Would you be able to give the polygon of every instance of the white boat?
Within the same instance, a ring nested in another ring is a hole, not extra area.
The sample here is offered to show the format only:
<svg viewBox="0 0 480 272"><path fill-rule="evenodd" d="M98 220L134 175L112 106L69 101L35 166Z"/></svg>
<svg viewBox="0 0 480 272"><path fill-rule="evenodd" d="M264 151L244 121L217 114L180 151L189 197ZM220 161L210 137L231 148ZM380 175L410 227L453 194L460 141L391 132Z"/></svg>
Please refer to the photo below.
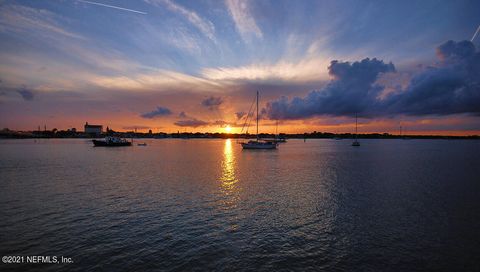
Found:
<svg viewBox="0 0 480 272"><path fill-rule="evenodd" d="M360 146L360 143L357 139L358 135L357 137L357 128L358 124L357 119L357 114L356 117L356 122L355 135L355 139L352 144L352 146Z"/></svg>
<svg viewBox="0 0 480 272"><path fill-rule="evenodd" d="M243 149L276 149L277 147L277 143L272 141L267 141L261 140L259 139L258 128L258 123L259 119L258 108L259 93L257 90L256 97L256 140L249 140L251 141L241 143Z"/></svg>
<svg viewBox="0 0 480 272"><path fill-rule="evenodd" d="M245 143L241 143L243 149L276 149L277 145L276 143L269 141L253 140Z"/></svg>

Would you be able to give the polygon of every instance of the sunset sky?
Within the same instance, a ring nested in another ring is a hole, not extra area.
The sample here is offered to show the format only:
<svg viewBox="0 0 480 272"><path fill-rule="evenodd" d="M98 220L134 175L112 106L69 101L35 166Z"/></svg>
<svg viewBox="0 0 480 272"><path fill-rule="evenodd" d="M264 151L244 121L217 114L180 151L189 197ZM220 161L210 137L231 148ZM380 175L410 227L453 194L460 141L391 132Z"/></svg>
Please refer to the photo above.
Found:
<svg viewBox="0 0 480 272"><path fill-rule="evenodd" d="M0 129L31 130L41 127L64 129L75 127L82 130L84 123L99 124L121 131L134 129L173 132L179 131L224 132L228 125L239 132L254 99L256 90L260 91L261 132L273 132L278 119L280 132L297 133L316 131L349 132L354 131L355 113L359 116L359 133L380 132L398 133L400 123L408 133L463 135L480 134L480 37L473 37L480 24L480 1L319 1L264 1L209 0L187 1L162 0L114 1L46 0L42 1L0 1Z"/></svg>

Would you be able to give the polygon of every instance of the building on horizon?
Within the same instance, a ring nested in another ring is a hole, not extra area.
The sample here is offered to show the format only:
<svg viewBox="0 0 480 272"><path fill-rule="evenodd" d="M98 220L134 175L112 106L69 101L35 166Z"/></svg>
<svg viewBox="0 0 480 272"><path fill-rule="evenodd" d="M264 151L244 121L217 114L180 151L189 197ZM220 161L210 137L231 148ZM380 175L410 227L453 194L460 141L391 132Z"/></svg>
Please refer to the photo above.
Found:
<svg viewBox="0 0 480 272"><path fill-rule="evenodd" d="M86 122L84 127L84 131L85 133L91 135L89 136L94 136L98 137L102 134L103 128L103 126L101 125L91 125Z"/></svg>

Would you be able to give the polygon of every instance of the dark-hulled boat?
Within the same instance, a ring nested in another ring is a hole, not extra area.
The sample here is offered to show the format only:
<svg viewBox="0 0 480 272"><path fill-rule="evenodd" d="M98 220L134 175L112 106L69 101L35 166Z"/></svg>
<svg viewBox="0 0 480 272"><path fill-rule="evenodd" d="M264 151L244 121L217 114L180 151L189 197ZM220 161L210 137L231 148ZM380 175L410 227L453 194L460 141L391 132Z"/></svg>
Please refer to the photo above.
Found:
<svg viewBox="0 0 480 272"><path fill-rule="evenodd" d="M105 137L105 139L103 140L92 140L93 143L95 147L100 147L98 146L107 147L115 147L126 146L130 146L133 144L132 143L124 139L117 137Z"/></svg>

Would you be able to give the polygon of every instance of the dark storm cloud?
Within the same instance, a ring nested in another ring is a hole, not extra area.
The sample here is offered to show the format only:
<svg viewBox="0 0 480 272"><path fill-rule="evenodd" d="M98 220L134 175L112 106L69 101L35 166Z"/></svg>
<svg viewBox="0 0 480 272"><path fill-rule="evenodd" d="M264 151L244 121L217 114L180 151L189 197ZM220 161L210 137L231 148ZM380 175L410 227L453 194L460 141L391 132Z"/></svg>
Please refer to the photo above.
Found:
<svg viewBox="0 0 480 272"><path fill-rule="evenodd" d="M437 47L436 53L440 60L445 62L452 61L461 61L469 58L475 55L475 47L473 43L469 41L465 41L457 42L450 40Z"/></svg>
<svg viewBox="0 0 480 272"><path fill-rule="evenodd" d="M17 91L22 97L25 101L31 101L33 100L35 95L33 91L26 89L28 88L23 87L17 90Z"/></svg>
<svg viewBox="0 0 480 272"><path fill-rule="evenodd" d="M322 89L318 91L312 91L304 97L295 97L291 100L284 96L277 100L268 103L266 110L267 116L272 119L301 119L323 114L334 115L353 115L357 113L369 114L378 107L377 97L385 88L374 84L380 74L395 71L395 66L391 63L387 64L380 60L367 58L361 61L352 63L346 62L332 61L329 67L329 73L334 79Z"/></svg>
<svg viewBox="0 0 480 272"><path fill-rule="evenodd" d="M172 113L170 109L163 107L157 107L157 109L153 110L153 111L142 114L141 113L141 117L148 119L152 119L156 117L171 115Z"/></svg>
<svg viewBox="0 0 480 272"><path fill-rule="evenodd" d="M223 99L221 97L217 97L211 96L205 99L201 102L201 105L210 109L211 110L216 108L222 104L223 103Z"/></svg>
<svg viewBox="0 0 480 272"><path fill-rule="evenodd" d="M174 123L176 126L185 127L192 127L194 128L203 126L207 126L211 123L194 118L186 120L180 120Z"/></svg>
<svg viewBox="0 0 480 272"><path fill-rule="evenodd" d="M476 115L480 115L480 52L477 52L474 45L469 41L456 42L452 41L448 41L437 48L437 55L441 61L436 67L430 67L425 71L413 77L409 85L405 91L391 95L386 102L386 107L389 112L406 114L411 115L426 115L430 114L439 115L447 115L461 113L468 113Z"/></svg>
<svg viewBox="0 0 480 272"><path fill-rule="evenodd" d="M472 43L468 41L457 42L447 41L437 48L439 63L435 66L430 67L414 76L407 87L392 94L382 99L380 95L386 87L375 83L380 73L395 72L393 64L388 64L376 59L366 59L355 63L332 61L328 68L333 80L323 88L317 91L312 91L304 97L295 97L290 100L285 97L269 102L265 110L267 117L273 119L301 119L318 115L351 116L355 114L368 117L404 114L417 116L424 115L444 115L461 113L480 114L480 54Z"/></svg>

